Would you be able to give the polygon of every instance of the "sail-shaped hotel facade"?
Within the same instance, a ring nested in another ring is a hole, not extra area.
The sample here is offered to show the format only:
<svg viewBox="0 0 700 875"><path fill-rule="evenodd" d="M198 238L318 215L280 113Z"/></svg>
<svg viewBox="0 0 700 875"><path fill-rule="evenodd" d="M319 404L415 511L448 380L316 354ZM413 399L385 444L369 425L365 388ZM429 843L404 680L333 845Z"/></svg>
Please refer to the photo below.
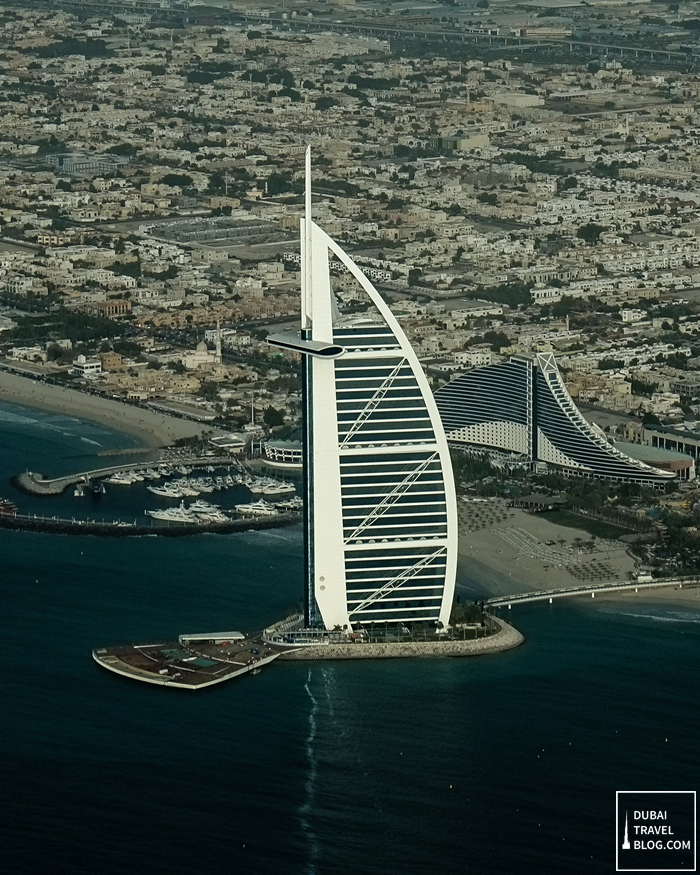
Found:
<svg viewBox="0 0 700 875"><path fill-rule="evenodd" d="M304 383L306 588L305 625L308 629L350 631L383 624L426 622L447 626L454 596L457 538L456 498L447 441L433 397L418 359L388 306L352 259L311 218L310 157L307 151L305 217L301 224L302 310L301 333L272 335L268 342L302 354ZM330 271L329 253L345 266L372 303L371 315L342 317L335 302Z"/></svg>

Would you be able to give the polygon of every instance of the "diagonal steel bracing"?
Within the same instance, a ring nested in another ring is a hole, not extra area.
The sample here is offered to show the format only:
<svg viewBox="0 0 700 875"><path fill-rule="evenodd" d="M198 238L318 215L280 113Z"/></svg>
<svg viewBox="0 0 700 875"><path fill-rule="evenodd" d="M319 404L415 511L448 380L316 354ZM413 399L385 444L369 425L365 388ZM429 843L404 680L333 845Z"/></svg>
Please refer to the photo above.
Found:
<svg viewBox="0 0 700 875"><path fill-rule="evenodd" d="M353 540L373 523L377 519L387 512L422 474L437 457L438 453L433 453L408 474L401 483L400 483L389 493L381 501L363 520L346 540L347 543Z"/></svg>
<svg viewBox="0 0 700 875"><path fill-rule="evenodd" d="M350 440L363 425L380 403L398 375L405 363L405 359L401 359L397 365L378 388L358 416L351 426L340 445L340 450L344 449Z"/></svg>
<svg viewBox="0 0 700 875"><path fill-rule="evenodd" d="M446 548L442 547L430 555L422 557L416 564L406 569L386 583L379 589L366 598L360 605L350 611L350 616L354 615L380 599L387 594L401 586L405 582L416 576L435 559L446 554Z"/></svg>

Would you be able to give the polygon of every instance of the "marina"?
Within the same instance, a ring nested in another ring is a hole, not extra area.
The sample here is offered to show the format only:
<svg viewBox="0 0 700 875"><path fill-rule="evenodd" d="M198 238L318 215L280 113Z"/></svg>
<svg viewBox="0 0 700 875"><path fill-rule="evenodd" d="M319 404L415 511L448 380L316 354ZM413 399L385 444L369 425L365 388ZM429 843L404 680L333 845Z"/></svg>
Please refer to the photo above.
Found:
<svg viewBox="0 0 700 875"><path fill-rule="evenodd" d="M90 531L101 534L170 534L170 529L179 529L178 534L196 533L206 530L221 532L239 531L247 521L264 519L282 525L296 520L303 506L294 483L274 471L272 477L261 468L239 460L200 457L166 459L148 466L136 464L91 471L50 480L29 471L14 477L11 482L27 496L27 501L7 504L0 527L67 533ZM47 502L51 504L51 513L45 510Z"/></svg>

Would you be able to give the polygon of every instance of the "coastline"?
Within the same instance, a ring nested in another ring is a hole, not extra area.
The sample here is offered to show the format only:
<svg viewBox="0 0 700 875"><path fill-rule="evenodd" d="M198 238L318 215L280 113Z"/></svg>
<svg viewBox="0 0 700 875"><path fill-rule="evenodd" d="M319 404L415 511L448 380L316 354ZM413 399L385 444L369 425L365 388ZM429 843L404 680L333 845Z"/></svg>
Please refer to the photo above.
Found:
<svg viewBox="0 0 700 875"><path fill-rule="evenodd" d="M566 586L575 586L583 581L581 575L598 573L601 568L609 572L609 580L628 580L637 563L623 542L595 539L591 550L581 548L581 543L591 542L591 536L584 529L576 529L550 522L544 514L529 513L515 508L506 508L504 500L494 499L480 504L460 503L459 550L459 578L469 580L468 586L463 582L459 588L484 598ZM671 585L667 587L596 594L596 602L654 604L667 603L700 611L700 587L680 587ZM579 596L579 603L591 596Z"/></svg>
<svg viewBox="0 0 700 875"><path fill-rule="evenodd" d="M641 589L637 592L631 591L624 593L602 593L596 596L596 601L603 601L607 603L624 604L629 605L634 603L643 604L671 604L678 607L700 611L700 585L693 587L685 586L681 588L672 586L653 589Z"/></svg>
<svg viewBox="0 0 700 875"><path fill-rule="evenodd" d="M551 587L575 585L578 581L574 573L593 563L604 563L618 579L627 578L636 564L623 543L597 540L594 552L582 553L579 544L591 540L588 532L555 524L540 514L532 514L516 508L507 508L504 499L494 499L483 503L459 503L459 561L461 579L467 578L470 583L459 586L481 597L505 595ZM146 450L170 445L180 438L202 434L203 425L131 405L13 374L0 370L0 401L86 420L133 437ZM601 594L597 598L611 602L670 603L700 611L700 588L669 588Z"/></svg>
<svg viewBox="0 0 700 875"><path fill-rule="evenodd" d="M446 640L438 642L422 642L418 641L384 644L380 643L346 644L333 644L285 651L279 657L281 661L316 661L363 659L385 659L408 658L461 657L478 656L503 652L517 647L525 641L524 637L517 629L501 618L494 618L494 622L499 628L496 633L488 637L475 640Z"/></svg>
<svg viewBox="0 0 700 875"><path fill-rule="evenodd" d="M0 400L30 408L61 414L89 421L129 435L145 447L153 449L170 445L179 439L202 434L203 426L191 421L168 416L140 407L84 393L78 390L46 383L0 370Z"/></svg>
<svg viewBox="0 0 700 875"><path fill-rule="evenodd" d="M611 580L629 580L636 564L624 542L595 539L590 550L581 546L592 541L586 530L567 527L549 521L545 514L527 512L517 508L508 508L505 499L493 499L479 504L459 502L459 560L462 572L469 576L470 568L475 570L480 582L488 591L488 596L508 595L527 591L566 586L575 586L588 576L605 572Z"/></svg>

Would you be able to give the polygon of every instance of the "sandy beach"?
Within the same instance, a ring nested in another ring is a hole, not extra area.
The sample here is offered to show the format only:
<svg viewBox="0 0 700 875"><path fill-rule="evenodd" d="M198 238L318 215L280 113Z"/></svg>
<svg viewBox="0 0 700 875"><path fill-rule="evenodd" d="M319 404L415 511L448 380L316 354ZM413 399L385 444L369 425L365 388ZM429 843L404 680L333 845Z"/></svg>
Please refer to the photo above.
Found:
<svg viewBox="0 0 700 875"><path fill-rule="evenodd" d="M637 592L629 591L622 593L601 594L596 596L596 601L601 601L624 604L672 604L680 608L689 608L695 610L700 610L700 586L685 586L681 588L671 586L655 589L641 589Z"/></svg>
<svg viewBox="0 0 700 875"><path fill-rule="evenodd" d="M87 394L73 389L47 384L0 370L0 400L14 403L28 407L67 415L97 423L132 436L145 446L155 448L169 445L180 438L201 434L203 426L197 423L153 412L140 407Z"/></svg>
<svg viewBox="0 0 700 875"><path fill-rule="evenodd" d="M508 508L505 499L491 499L487 501L459 502L460 562L469 576L478 579L491 596L549 588L572 586L587 582L598 583L628 579L636 564L624 543L598 538L591 541L591 535L584 531L554 524L541 514L532 514L516 508Z"/></svg>
<svg viewBox="0 0 700 875"><path fill-rule="evenodd" d="M635 568L635 561L624 543L598 538L592 541L590 533L552 523L542 514L532 514L516 508L508 508L505 499L490 499L486 501L459 502L460 537L459 560L460 572L476 582L482 596L496 596L559 587L575 586L584 582L601 583L627 581ZM700 587L668 587L596 595L596 601L671 603L700 610Z"/></svg>

